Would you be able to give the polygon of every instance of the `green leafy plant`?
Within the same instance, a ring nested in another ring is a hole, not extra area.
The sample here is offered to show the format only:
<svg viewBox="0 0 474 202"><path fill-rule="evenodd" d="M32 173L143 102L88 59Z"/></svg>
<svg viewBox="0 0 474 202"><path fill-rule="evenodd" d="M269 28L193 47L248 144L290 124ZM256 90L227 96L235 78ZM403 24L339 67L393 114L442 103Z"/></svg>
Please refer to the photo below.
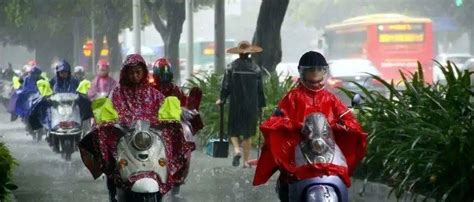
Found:
<svg viewBox="0 0 474 202"><path fill-rule="evenodd" d="M17 164L15 160L11 155L8 149L5 145L4 143L0 143L0 201L2 201L6 200L10 191L17 189L18 187L12 183L12 171L13 169Z"/></svg>
<svg viewBox="0 0 474 202"><path fill-rule="evenodd" d="M261 121L268 119L272 114L277 106L279 102L288 91L293 88L295 84L291 77L285 77L281 82L280 79L281 75L277 74L276 72L272 72L265 78L264 83L264 93L266 97L266 106L263 108L262 113ZM263 136L257 128L257 135L252 137L252 145L256 146L263 143Z"/></svg>
<svg viewBox="0 0 474 202"><path fill-rule="evenodd" d="M470 76L474 72L461 71L454 65L450 63L445 67L438 63L446 79L446 84L442 85L438 83L430 84L425 82L422 66L418 63L418 71L412 74L401 73L403 90L393 83L388 83L379 77L371 76L383 84L388 93L382 93L375 91L371 91L359 85L360 89L364 92L364 104L357 112L359 120L369 134L368 141L368 153L356 175L383 182L393 187L391 192L400 198L404 192L413 192L427 197L445 201L472 201L474 197L474 104L471 100L474 94L471 88ZM343 89L349 97L355 93Z"/></svg>
<svg viewBox="0 0 474 202"><path fill-rule="evenodd" d="M219 130L220 119L219 110L219 106L214 103L219 99L220 95L220 89L222 78L223 77L216 74L201 74L193 77L192 79L188 80L187 86L190 87L196 86L202 89L203 95L200 108L200 113L204 123L204 128L200 131L198 135L199 143L203 146L210 138L218 138ZM226 127L227 119L228 118L224 118L224 124ZM226 115L226 113L223 114Z"/></svg>

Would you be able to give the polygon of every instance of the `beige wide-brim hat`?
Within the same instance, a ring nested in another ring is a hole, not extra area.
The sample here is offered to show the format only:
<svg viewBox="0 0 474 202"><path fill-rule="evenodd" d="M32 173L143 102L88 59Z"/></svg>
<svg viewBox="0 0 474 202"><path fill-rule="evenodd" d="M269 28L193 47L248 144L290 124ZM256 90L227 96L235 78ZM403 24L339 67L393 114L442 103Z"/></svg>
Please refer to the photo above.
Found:
<svg viewBox="0 0 474 202"><path fill-rule="evenodd" d="M234 47L227 50L227 53L234 54L249 54L262 52L263 50L261 47L254 45L247 41L240 41L237 47Z"/></svg>

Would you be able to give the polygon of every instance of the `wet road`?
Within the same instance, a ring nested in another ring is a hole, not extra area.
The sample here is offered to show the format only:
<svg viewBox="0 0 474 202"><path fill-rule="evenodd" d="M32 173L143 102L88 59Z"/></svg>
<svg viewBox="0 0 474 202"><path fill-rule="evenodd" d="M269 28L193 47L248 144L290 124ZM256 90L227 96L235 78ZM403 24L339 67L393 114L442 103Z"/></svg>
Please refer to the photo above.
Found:
<svg viewBox="0 0 474 202"><path fill-rule="evenodd" d="M27 136L22 127L21 122L6 122L7 117L3 112L0 116L0 141L5 142L19 163L14 172L14 181L20 188L14 192L17 201L33 201L37 202L64 201L78 202L91 201L107 201L108 197L104 179L94 180L83 165L78 152L74 153L71 162L64 161L59 154L54 153L44 140L40 142L33 141L32 136ZM199 150L194 152L192 160L191 170L186 184L182 186L180 194L178 198L165 197L165 201L273 201L277 200L274 193L273 182L265 186L255 187L251 186L254 168L248 169L236 168L231 166L231 159L214 159L205 155Z"/></svg>
<svg viewBox="0 0 474 202"><path fill-rule="evenodd" d="M74 153L71 162L67 162L58 154L54 153L44 140L40 142L34 141L31 136L26 136L21 122L6 122L10 118L4 113L0 113L0 141L5 142L20 165L14 171L14 183L20 187L14 193L16 201L48 202L63 201L77 202L108 201L108 197L105 182L102 178L94 181L88 171L83 165L78 153ZM182 186L179 197L165 196L164 201L176 201L217 202L224 201L228 202L237 201L278 201L274 188L276 176L266 185L255 187L251 185L255 168L246 169L231 167L231 158L225 159L215 159L204 155L200 149L193 153L191 168L186 184ZM357 185L350 188L351 201L386 201L387 188L380 186L369 188L365 197L359 197L358 192L361 186Z"/></svg>

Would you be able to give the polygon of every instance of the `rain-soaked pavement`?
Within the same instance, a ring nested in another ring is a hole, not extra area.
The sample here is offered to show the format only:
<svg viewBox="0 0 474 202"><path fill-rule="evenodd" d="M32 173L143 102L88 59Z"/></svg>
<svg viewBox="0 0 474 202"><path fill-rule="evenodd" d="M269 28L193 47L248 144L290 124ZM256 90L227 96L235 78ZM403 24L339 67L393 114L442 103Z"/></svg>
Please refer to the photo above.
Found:
<svg viewBox="0 0 474 202"><path fill-rule="evenodd" d="M83 165L78 152L74 153L71 162L67 162L58 154L54 153L44 140L40 142L33 141L32 136L26 136L21 122L8 122L8 117L3 111L0 115L0 141L5 142L20 165L14 169L14 181L20 188L14 192L16 200L21 202L26 201L42 202L61 201L81 202L88 201L107 201L107 190L103 179L94 180ZM182 186L179 198L166 197L164 201L274 201L278 200L275 195L273 182L263 186L253 188L251 184L255 168L247 169L231 167L231 159L214 159L203 154L202 150L196 150L193 155L191 169L186 185Z"/></svg>
<svg viewBox="0 0 474 202"><path fill-rule="evenodd" d="M20 165L14 169L14 183L20 187L14 193L15 200L21 202L57 202L78 202L108 201L105 181L101 178L94 180L83 165L78 152L74 153L71 162L64 161L60 155L53 152L44 140L40 142L34 141L31 136L26 136L22 123L18 121L12 123L8 121L10 117L0 108L0 141L5 142ZM166 196L164 201L220 202L245 201L278 201L274 188L276 176L266 185L255 187L251 185L255 168L246 169L231 167L231 158L225 159L216 159L206 156L200 149L193 153L191 169L186 184L182 186L179 197ZM386 201L385 195L387 188L381 186L371 187L365 197L359 198L358 193L360 185L352 187L350 191L351 201ZM369 199L375 194L376 199Z"/></svg>

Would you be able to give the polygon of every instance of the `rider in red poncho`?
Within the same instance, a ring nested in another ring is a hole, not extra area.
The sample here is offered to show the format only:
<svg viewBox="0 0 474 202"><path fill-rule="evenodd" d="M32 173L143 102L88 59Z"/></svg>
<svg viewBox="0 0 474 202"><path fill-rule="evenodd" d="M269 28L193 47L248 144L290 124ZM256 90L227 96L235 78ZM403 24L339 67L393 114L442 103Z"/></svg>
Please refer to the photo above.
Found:
<svg viewBox="0 0 474 202"><path fill-rule="evenodd" d="M178 98L180 102L181 107L186 108L189 110L198 110L198 106L200 102L200 97L197 101L194 97L187 97L183 92L178 86L173 83L173 74L172 67L168 60L164 58L160 58L154 62L153 67L153 80L154 82L150 84L160 91L165 97L174 96ZM185 145L189 148L182 159L184 164L181 170L178 171L176 177L174 187L172 193L174 195L179 194L180 187L184 182L188 174L190 165L191 157L191 152L195 150L194 136L198 130L204 127L199 115L192 115L189 119L189 125L190 132L188 133L184 130L176 130L176 136L183 137L187 140ZM184 129L187 127L182 124Z"/></svg>
<svg viewBox="0 0 474 202"><path fill-rule="evenodd" d="M262 148L262 154L258 162L253 184L258 185L264 184L278 169L281 173L278 182L278 189L280 200L284 201L288 201L288 184L304 179L326 175L338 175L348 188L351 184L350 177L358 162L364 157L366 149L366 139L367 135L363 130L352 113L345 113L348 109L335 95L324 89L325 78L328 70L328 65L325 59L320 53L311 51L306 53L301 57L298 69L300 73L300 80L298 86L287 93L287 94L280 102L273 116L268 119L260 126L265 138L265 142ZM325 115L334 133L336 143L342 151L346 160L347 166L343 165L327 164L311 164L298 167L295 162L295 149L302 139L301 131L305 117L314 112L319 112Z"/></svg>
<svg viewBox="0 0 474 202"><path fill-rule="evenodd" d="M173 83L173 74L172 67L167 59L163 58L159 58L161 59L156 60L153 65L153 81L152 86L159 90L165 97L171 96L175 96L180 100L181 106L186 106L187 97L185 95L178 86Z"/></svg>

